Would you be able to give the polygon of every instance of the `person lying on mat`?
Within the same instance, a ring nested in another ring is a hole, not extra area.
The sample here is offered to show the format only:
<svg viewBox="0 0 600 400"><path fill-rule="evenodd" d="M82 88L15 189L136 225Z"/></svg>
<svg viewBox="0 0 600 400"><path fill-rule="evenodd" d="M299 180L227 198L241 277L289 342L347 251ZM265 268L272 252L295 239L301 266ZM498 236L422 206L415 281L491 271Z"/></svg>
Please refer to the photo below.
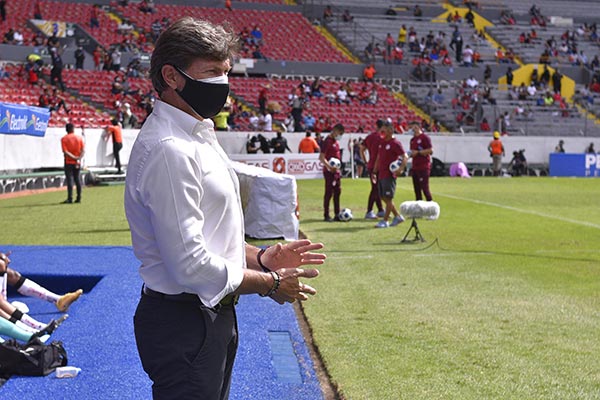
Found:
<svg viewBox="0 0 600 400"><path fill-rule="evenodd" d="M6 319L5 312L0 311L0 330L0 336L10 337L27 343L32 342L38 339L42 342L46 342L50 336L56 329L68 316L67 314L62 315L59 319L52 321L41 329L36 331L27 330ZM0 343L3 341L0 337Z"/></svg>
<svg viewBox="0 0 600 400"><path fill-rule="evenodd" d="M6 253L0 252L0 296L7 301L7 284L15 288L21 295L25 296L38 298L54 304L60 312L66 312L71 304L79 298L84 291L81 289L61 295L59 295L24 277L17 271L9 267L11 261L9 257L10 252Z"/></svg>

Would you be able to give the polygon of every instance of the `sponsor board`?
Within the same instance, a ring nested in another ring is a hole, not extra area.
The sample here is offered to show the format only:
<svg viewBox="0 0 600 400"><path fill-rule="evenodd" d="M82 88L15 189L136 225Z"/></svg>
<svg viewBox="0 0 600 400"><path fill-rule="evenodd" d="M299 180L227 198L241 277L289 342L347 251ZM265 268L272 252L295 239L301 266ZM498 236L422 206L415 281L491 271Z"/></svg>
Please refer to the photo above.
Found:
<svg viewBox="0 0 600 400"><path fill-rule="evenodd" d="M7 134L24 134L34 136L44 136L47 128L50 117L50 111L44 108L12 104L0 103L0 133Z"/></svg>
<svg viewBox="0 0 600 400"><path fill-rule="evenodd" d="M600 154L582 154L560 153L552 153L550 156L550 176L588 177L600 177Z"/></svg>
<svg viewBox="0 0 600 400"><path fill-rule="evenodd" d="M322 166L319 160L318 154L297 154L233 154L229 156L232 160L259 167L268 169L278 173L283 173L292 175L298 179L309 179L322 178Z"/></svg>

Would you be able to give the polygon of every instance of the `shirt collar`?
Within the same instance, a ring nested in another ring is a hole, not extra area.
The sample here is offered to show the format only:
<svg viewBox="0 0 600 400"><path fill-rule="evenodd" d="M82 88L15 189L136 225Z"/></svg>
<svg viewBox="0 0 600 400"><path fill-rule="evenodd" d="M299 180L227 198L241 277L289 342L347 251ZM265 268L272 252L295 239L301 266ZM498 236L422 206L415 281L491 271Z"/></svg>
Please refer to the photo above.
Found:
<svg viewBox="0 0 600 400"><path fill-rule="evenodd" d="M165 117L169 114L169 119L177 126L184 131L190 134L196 135L211 139L216 137L214 130L214 122L210 119L199 120L187 113L163 101L157 99L155 103L153 112L154 112L160 117Z"/></svg>

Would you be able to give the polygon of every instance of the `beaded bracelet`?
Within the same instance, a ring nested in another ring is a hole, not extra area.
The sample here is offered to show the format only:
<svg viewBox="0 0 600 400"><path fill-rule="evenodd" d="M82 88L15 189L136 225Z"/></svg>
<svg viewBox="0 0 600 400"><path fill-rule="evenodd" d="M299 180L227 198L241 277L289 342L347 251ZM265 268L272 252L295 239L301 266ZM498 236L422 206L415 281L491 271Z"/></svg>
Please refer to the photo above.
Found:
<svg viewBox="0 0 600 400"><path fill-rule="evenodd" d="M257 254L257 262L264 272L270 272L271 270L264 265L261 260L261 258L264 253L268 247L266 248L261 248Z"/></svg>
<svg viewBox="0 0 600 400"><path fill-rule="evenodd" d="M278 273L274 271L270 271L270 273L274 280L273 285L269 291L268 292L264 294L260 294L261 297L269 297L276 293L279 287L281 282L281 278L279 274Z"/></svg>

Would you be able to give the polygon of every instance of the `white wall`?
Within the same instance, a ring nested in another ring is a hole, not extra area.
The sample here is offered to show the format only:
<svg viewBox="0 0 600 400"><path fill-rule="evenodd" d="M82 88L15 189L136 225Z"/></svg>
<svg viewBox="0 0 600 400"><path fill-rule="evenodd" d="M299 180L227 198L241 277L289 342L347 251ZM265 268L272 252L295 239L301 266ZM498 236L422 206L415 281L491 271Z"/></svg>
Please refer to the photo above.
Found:
<svg viewBox="0 0 600 400"><path fill-rule="evenodd" d="M0 171L42 168L62 168L64 163L60 139L67 133L63 128L49 128L44 137L36 137L24 135L18 135L0 134ZM112 162L112 142L109 138L107 143L103 138L104 129L85 129L84 135L86 146L85 157L83 161L84 166L109 166ZM124 146L120 153L122 162L126 164L138 130L123 130L123 136ZM81 134L81 128L75 128L75 134Z"/></svg>
<svg viewBox="0 0 600 400"><path fill-rule="evenodd" d="M45 137L0 134L0 171L41 168L62 168L63 160L60 139L66 132L61 128L48 128ZM435 157L446 163L462 162L469 163L490 163L490 158L486 148L492 136L446 136L437 134L432 136ZM537 137L515 136L502 138L508 160L514 150L524 149L529 164L548 164L549 157L560 137ZM112 142L102 140L103 129L85 129L86 149L85 166L95 167L112 165ZM245 153L245 143L255 132L217 132L220 143L229 154ZM600 149L600 138L564 137L566 152L581 153L590 142L596 142L596 147ZM124 146L121 152L122 163L127 164L132 145L137 134L138 130L124 130L123 135ZM348 141L359 136L364 138L365 134L344 134L340 142L344 151L343 160L348 161L351 153L348 146ZM293 152L297 151L299 141L306 135L302 133L284 133ZM396 135L407 150L410 137L406 135ZM269 139L275 135L262 133ZM76 135L82 131L76 127Z"/></svg>

